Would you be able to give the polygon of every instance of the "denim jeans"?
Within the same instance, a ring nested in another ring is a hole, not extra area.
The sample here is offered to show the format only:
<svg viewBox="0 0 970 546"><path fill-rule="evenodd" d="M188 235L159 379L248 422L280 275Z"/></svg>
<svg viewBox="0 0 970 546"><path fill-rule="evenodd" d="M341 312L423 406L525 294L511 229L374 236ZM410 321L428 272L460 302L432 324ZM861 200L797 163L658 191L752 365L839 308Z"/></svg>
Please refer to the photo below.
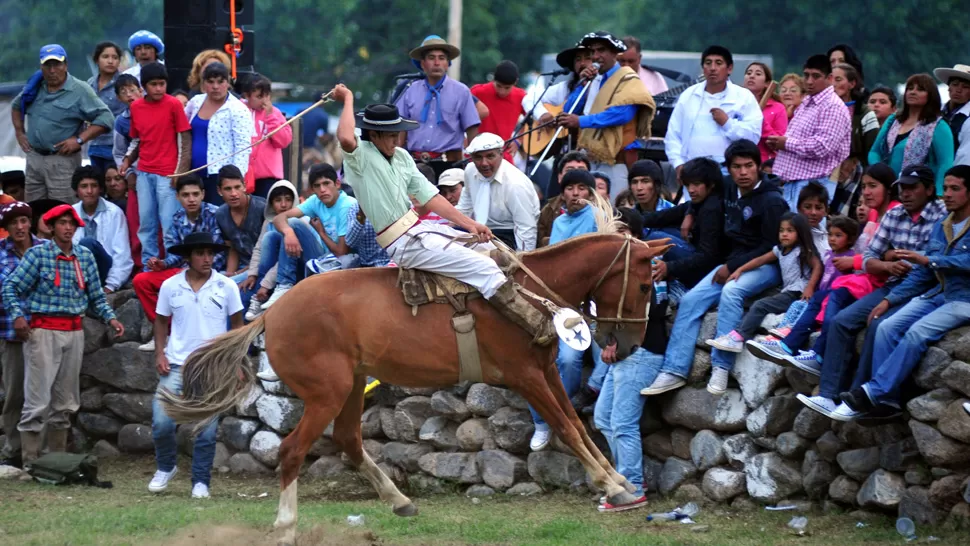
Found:
<svg viewBox="0 0 970 546"><path fill-rule="evenodd" d="M278 259L277 280L278 285L293 285L304 276L306 262L315 259L327 254L327 249L323 248L313 232L313 228L301 221L289 222L302 248L301 256L294 257L287 254L282 236L278 236L279 248L277 252ZM271 252L272 248L264 249L264 253ZM271 234L267 233L267 237Z"/></svg>
<svg viewBox="0 0 970 546"><path fill-rule="evenodd" d="M656 228L652 229L648 228L644 230L646 233L643 239L648 241L653 240L670 239L669 244L674 245L663 255L663 260L668 261L673 261L683 259L689 257L697 251L694 246L688 242L684 241L681 236L679 228L668 227L670 228Z"/></svg>
<svg viewBox="0 0 970 546"><path fill-rule="evenodd" d="M594 411L594 422L597 428L604 436L608 442L617 471L638 489L634 496L643 496L643 451L640 430L640 420L645 401L639 390L650 385L657 376L664 361L663 356L651 353L642 348L638 349L625 359L610 366Z"/></svg>
<svg viewBox="0 0 970 546"><path fill-rule="evenodd" d="M726 334L737 328L742 320L744 300L780 283L782 277L776 264L768 264L757 269L745 273L736 281L729 282L725 285L714 283L713 278L720 266L713 270L685 295L681 299L666 352L662 371L684 378L688 377L694 358L695 344L704 314L718 303L718 321L716 337ZM716 366L728 369L733 367L735 354L714 349L712 353L712 361Z"/></svg>
<svg viewBox="0 0 970 546"><path fill-rule="evenodd" d="M182 207L177 199L175 190L171 186L171 180L164 176L137 171L137 179L136 190L138 197L138 207L139 219L138 238L142 248L142 263L147 265L149 258L158 257L160 252L158 245L159 229L160 225L163 234L168 232L172 225L174 214Z"/></svg>
<svg viewBox="0 0 970 546"><path fill-rule="evenodd" d="M569 397L571 397L579 391L582 380L582 368L584 351L578 351L569 347L565 342L559 340L558 354L556 359L556 363L562 382ZM549 430L549 426L536 411L535 409L530 406L531 411L536 430Z"/></svg>
<svg viewBox="0 0 970 546"><path fill-rule="evenodd" d="M155 449L158 470L169 472L176 466L177 453L176 432L176 423L169 417L165 413L157 394L153 400L152 432ZM214 459L218 425L219 419L217 418L195 438L192 461L192 484L204 483L207 487L210 483L212 463ZM181 394L182 388L182 371L181 366L172 366L170 371L166 376L161 376L158 387L159 392L164 388L175 394Z"/></svg>
<svg viewBox="0 0 970 546"><path fill-rule="evenodd" d="M95 238L85 237L79 240L78 244L90 250L94 256L97 266L99 278L103 289L109 272L113 264L113 259L104 248Z"/></svg>
<svg viewBox="0 0 970 546"><path fill-rule="evenodd" d="M832 295L830 290L818 290L806 303L799 317L792 323L790 332L782 341L792 352L797 354L798 350L804 347L808 342L817 322L816 318L826 297ZM826 307L827 312L836 307L839 311L845 306L840 306L836 297L831 297ZM823 322L822 333L824 337L826 328ZM842 289L847 296L848 290Z"/></svg>
<svg viewBox="0 0 970 546"><path fill-rule="evenodd" d="M809 179L786 182L782 188L783 196L791 211L797 211L797 202L799 193L812 182L817 182L826 188L830 202L835 196L835 192L838 186L836 182L832 181L826 177L824 178Z"/></svg>
<svg viewBox="0 0 970 546"><path fill-rule="evenodd" d="M590 347L592 354L594 365L593 371L588 379L587 384L589 388L595 391L601 392L605 378L609 370L610 366L601 361L601 357L602 349L593 341Z"/></svg>
<svg viewBox="0 0 970 546"><path fill-rule="evenodd" d="M822 363L819 390L819 395L834 400L847 388L853 371L850 366L853 359L856 335L867 326L868 315L885 297L891 290L884 286L863 297L834 314L827 309L823 327L823 333L828 332L823 346L821 340L816 344L816 352L822 356ZM834 302L830 296L829 307ZM817 351L824 346L824 352ZM838 294L841 289L832 293Z"/></svg>
<svg viewBox="0 0 970 546"><path fill-rule="evenodd" d="M910 301L896 313L881 323L875 335L873 354L873 375L867 386L867 391L874 402L899 407L899 388L912 373L925 353L929 344L938 341L949 331L970 322L970 303L957 301L946 302L943 293L929 299L921 297Z"/></svg>

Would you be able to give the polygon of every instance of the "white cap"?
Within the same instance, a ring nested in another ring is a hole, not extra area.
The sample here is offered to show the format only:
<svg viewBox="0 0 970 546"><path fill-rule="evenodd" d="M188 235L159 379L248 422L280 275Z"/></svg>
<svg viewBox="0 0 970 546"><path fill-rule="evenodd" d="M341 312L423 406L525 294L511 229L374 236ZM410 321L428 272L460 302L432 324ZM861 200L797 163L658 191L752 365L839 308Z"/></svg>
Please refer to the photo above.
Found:
<svg viewBox="0 0 970 546"><path fill-rule="evenodd" d="M500 137L492 133L485 132L477 135L468 146L466 151L468 154L472 154L488 150L498 149L500 150L504 147L505 141Z"/></svg>
<svg viewBox="0 0 970 546"><path fill-rule="evenodd" d="M451 168L444 171L439 177L437 182L437 186L442 187L452 187L464 182L464 170L459 168Z"/></svg>

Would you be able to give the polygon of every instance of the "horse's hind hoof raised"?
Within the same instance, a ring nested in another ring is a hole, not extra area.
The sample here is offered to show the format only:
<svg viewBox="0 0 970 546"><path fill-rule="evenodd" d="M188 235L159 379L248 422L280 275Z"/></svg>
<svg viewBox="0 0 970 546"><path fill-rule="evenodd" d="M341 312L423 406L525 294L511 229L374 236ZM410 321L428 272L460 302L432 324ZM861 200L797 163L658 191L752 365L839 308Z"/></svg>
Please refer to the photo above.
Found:
<svg viewBox="0 0 970 546"><path fill-rule="evenodd" d="M393 513L398 516L405 517L412 517L418 515L418 510L414 503L408 503L408 504L398 507L393 508Z"/></svg>

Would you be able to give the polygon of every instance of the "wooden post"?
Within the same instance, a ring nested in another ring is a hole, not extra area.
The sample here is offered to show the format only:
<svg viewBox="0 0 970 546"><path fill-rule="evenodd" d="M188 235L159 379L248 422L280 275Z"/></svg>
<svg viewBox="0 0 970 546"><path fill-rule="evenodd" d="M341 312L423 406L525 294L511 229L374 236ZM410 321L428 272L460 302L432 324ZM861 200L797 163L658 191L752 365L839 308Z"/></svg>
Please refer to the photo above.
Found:
<svg viewBox="0 0 970 546"><path fill-rule="evenodd" d="M462 18L463 0L449 0L448 42L456 47L461 48L462 36ZM460 57L452 61L451 65L448 71L448 76L456 80L460 80L460 73L461 59Z"/></svg>

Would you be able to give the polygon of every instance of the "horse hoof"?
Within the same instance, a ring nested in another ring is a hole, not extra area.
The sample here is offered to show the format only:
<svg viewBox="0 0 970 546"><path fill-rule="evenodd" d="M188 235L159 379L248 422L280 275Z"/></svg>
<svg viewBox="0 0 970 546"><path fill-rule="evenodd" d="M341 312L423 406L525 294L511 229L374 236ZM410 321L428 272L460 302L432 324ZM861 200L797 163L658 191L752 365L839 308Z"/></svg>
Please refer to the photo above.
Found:
<svg viewBox="0 0 970 546"><path fill-rule="evenodd" d="M631 504L636 501L636 497L635 497L630 493L624 491L608 498L608 503L614 506L619 506Z"/></svg>
<svg viewBox="0 0 970 546"><path fill-rule="evenodd" d="M412 517L418 515L418 510L416 506L412 503L407 504L393 509L393 513L398 516L405 517Z"/></svg>
<svg viewBox="0 0 970 546"><path fill-rule="evenodd" d="M624 482L620 485L625 488L627 492L631 494L635 493L637 489L636 488L632 483L626 480L624 480Z"/></svg>

